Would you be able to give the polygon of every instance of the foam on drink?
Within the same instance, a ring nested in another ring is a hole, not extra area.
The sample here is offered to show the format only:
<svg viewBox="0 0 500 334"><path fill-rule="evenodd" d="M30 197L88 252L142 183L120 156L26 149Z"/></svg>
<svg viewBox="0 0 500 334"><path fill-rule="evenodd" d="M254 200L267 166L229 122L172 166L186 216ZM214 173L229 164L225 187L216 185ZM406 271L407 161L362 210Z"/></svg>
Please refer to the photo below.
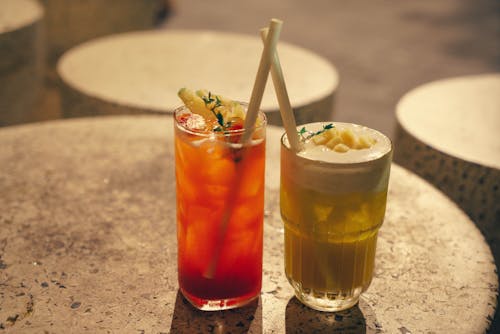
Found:
<svg viewBox="0 0 500 334"><path fill-rule="evenodd" d="M288 175L299 185L332 194L345 192L378 190L387 182L392 155L392 145L390 140L383 134L373 129L356 124L335 122L331 123L318 122L306 124L307 133L312 134L322 130L326 126L333 123L333 128L318 135L313 135L304 141L303 150L297 153L297 159L284 159L283 163L287 164L286 168L292 171ZM318 136L322 136L334 130L338 132L340 137L345 133L351 133L354 138L348 139L353 141L347 143L343 142L338 143L350 148L346 151L337 151L334 146L328 146L328 141L318 140ZM286 134L283 136L283 143L287 149L291 150ZM333 164L336 168L326 168Z"/></svg>

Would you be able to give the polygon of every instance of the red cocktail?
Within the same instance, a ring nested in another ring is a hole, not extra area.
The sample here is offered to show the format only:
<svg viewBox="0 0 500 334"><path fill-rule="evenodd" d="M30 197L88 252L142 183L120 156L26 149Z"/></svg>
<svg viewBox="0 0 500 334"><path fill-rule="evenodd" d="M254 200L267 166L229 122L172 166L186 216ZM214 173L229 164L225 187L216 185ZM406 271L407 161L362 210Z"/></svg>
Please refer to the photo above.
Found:
<svg viewBox="0 0 500 334"><path fill-rule="evenodd" d="M221 130L188 128L194 123L189 121L193 114L184 106L175 111L175 142L177 205L178 275L181 292L195 307L204 310L218 310L236 307L245 304L259 295L261 287L262 273L265 147L265 116L261 113L251 140L243 146L239 141L244 130L235 121L233 125Z"/></svg>

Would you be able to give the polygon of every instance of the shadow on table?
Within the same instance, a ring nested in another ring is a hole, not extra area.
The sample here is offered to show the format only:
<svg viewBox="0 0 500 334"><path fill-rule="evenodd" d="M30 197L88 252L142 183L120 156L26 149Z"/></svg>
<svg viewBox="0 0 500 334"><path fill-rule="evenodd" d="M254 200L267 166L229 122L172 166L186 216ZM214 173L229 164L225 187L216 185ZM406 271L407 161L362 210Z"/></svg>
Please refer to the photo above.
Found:
<svg viewBox="0 0 500 334"><path fill-rule="evenodd" d="M259 299L252 302L245 307L222 311L214 311L208 312L195 309L182 295L179 290L177 293L174 311L170 331L171 334L180 333L246 333L250 331L253 333L262 333L262 306Z"/></svg>
<svg viewBox="0 0 500 334"><path fill-rule="evenodd" d="M347 310L333 313L316 311L304 305L295 297L289 300L286 309L286 334L297 333L332 333L355 334L378 333L383 330L376 320L374 313L370 306L362 300L355 306Z"/></svg>

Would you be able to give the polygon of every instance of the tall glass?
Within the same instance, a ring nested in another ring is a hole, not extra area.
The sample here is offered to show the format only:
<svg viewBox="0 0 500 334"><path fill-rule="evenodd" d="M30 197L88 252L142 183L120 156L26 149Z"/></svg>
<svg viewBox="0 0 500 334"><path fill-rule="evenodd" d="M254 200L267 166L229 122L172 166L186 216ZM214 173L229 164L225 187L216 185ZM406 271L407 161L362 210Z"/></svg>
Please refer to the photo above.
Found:
<svg viewBox="0 0 500 334"><path fill-rule="evenodd" d="M259 112L260 125L255 128L250 143L243 146L240 142L244 129L213 132L191 130L181 121L188 111L184 106L174 111L176 176L178 261L178 277L180 290L187 300L197 308L203 310L219 310L237 307L245 304L260 295L262 281L263 231L264 201L265 135L266 120L263 113Z"/></svg>
<svg viewBox="0 0 500 334"><path fill-rule="evenodd" d="M376 144L372 148L343 153L322 149L310 151L306 149L298 154L291 150L286 135L282 136L281 155L281 184L280 199L281 213L285 229L285 269L287 278L294 289L298 299L313 309L324 311L340 311L356 304L361 293L367 289L371 282L373 276L377 235L384 219L388 184L392 154L392 146L390 140L381 133L371 129L348 123L332 123L336 128L350 128L357 132L362 132L376 139ZM326 123L311 123L304 126L313 132L320 131Z"/></svg>

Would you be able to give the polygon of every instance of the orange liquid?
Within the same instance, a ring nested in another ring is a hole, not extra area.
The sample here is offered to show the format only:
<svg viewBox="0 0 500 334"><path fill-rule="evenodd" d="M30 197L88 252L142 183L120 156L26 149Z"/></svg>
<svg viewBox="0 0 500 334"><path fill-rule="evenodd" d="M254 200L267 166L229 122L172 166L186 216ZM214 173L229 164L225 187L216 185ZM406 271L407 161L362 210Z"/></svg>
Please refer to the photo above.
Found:
<svg viewBox="0 0 500 334"><path fill-rule="evenodd" d="M180 289L189 301L199 308L216 301L223 301L226 309L233 305L237 306L255 297L260 293L262 276L264 189L265 140L244 148L237 148L224 138L210 139L200 142L200 137L182 131L175 126L175 144L177 203L178 273Z"/></svg>

